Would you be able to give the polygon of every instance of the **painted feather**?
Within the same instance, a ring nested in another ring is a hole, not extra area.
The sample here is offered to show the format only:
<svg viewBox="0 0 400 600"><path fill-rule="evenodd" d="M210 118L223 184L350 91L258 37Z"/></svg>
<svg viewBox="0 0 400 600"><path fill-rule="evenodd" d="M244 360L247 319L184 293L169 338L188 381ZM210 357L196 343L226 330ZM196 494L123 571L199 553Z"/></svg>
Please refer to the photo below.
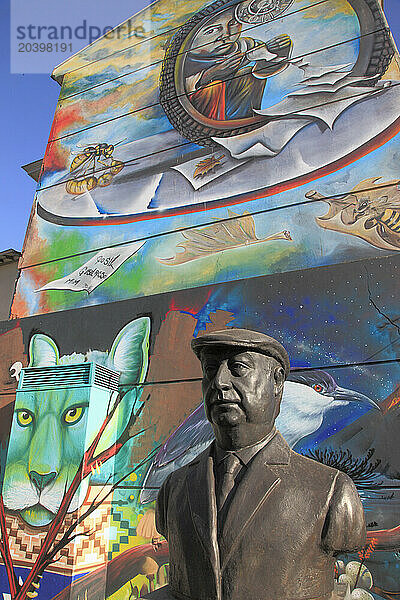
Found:
<svg viewBox="0 0 400 600"><path fill-rule="evenodd" d="M195 229L182 232L185 241L177 244L177 248L182 248L184 252L177 252L174 257L156 259L161 263L167 265L178 265L223 251L259 243L281 239L292 241L289 231L285 230L262 239L260 239L256 236L254 219L247 211L240 215L228 210L228 213L231 220L216 223L200 229Z"/></svg>

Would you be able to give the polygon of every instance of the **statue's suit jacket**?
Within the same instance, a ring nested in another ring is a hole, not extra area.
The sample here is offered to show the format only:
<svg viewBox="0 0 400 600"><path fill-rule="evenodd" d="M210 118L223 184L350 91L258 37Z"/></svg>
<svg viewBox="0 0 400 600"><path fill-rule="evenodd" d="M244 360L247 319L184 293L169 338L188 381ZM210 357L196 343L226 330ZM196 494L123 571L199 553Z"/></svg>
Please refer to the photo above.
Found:
<svg viewBox="0 0 400 600"><path fill-rule="evenodd" d="M172 473L161 487L156 504L156 525L159 532L168 539L170 552L170 589L174 596L183 600L302 600L310 599L323 600L330 597L333 588L335 552L356 550L364 545L366 532L362 506L353 482L343 473L300 455L291 450L278 431L270 442L255 455L235 490L219 538L217 536L217 517L213 460L213 444L194 461Z"/></svg>

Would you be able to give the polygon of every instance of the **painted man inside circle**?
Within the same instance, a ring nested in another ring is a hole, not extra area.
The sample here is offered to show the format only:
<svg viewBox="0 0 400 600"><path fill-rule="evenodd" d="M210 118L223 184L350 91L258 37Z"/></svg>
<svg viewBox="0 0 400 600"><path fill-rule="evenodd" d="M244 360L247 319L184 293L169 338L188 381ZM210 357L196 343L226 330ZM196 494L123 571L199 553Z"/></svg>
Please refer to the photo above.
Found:
<svg viewBox="0 0 400 600"><path fill-rule="evenodd" d="M211 18L203 24L193 39L184 64L185 89L194 107L203 115L214 120L231 120L249 117L254 117L253 109L261 109L261 103L268 77L275 75L288 67L292 44L291 38L285 34L277 36L267 42L247 37L241 37L242 25L235 16L235 7L230 7Z"/></svg>
<svg viewBox="0 0 400 600"><path fill-rule="evenodd" d="M241 329L229 329L202 335L192 341L192 347L201 362L203 373L203 395L206 415L214 430L216 440L191 463L173 472L163 484L158 495L156 507L156 529L168 539L170 555L170 585L153 593L149 597L164 600L171 597L184 600L334 600L334 558L340 553L356 551L365 545L366 531L362 505L352 480L344 473L293 452L274 425L279 412L284 383L290 369L289 358L283 346L273 338L262 333Z"/></svg>

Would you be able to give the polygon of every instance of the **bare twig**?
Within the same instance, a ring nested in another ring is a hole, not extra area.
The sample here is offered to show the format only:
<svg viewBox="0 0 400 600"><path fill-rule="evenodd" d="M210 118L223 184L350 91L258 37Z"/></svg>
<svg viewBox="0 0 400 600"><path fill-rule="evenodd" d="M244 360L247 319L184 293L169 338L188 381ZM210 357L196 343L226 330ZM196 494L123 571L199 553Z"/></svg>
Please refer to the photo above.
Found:
<svg viewBox="0 0 400 600"><path fill-rule="evenodd" d="M87 535L87 533L78 533L71 537L71 535L76 528L93 512L102 505L105 501L131 473L140 468L152 459L161 447L161 444L151 451L148 456L138 464L137 464L133 470L125 474L113 484L110 490L99 500L101 494L104 490L111 476L107 479L107 482L102 487L100 491L92 501L88 509L75 520L64 534L52 551L51 554L53 556L72 541L72 540L80 535Z"/></svg>
<svg viewBox="0 0 400 600"><path fill-rule="evenodd" d="M367 275L366 282L369 300L372 305L381 316L391 325L396 329L400 337L400 325L399 325L392 319L381 310L381 309L377 304L372 295L369 283L369 274L365 266L363 267L365 268Z"/></svg>
<svg viewBox="0 0 400 600"><path fill-rule="evenodd" d="M142 407L136 413L132 411L127 424L115 443L95 456L96 451L102 436L121 402L124 395L120 395L105 418L93 441L85 452L81 462L71 483L65 493L59 508L52 522L33 566L21 588L12 596L12 600L25 600L27 594L31 589L37 579L41 575L48 564L53 561L54 557L60 549L71 541L71 535L75 528L108 497L118 483L114 484L110 492L98 502L94 501L89 508L67 531L62 538L63 546L55 542L72 501L82 481L92 472L93 468L115 456L127 441L144 433L146 429L141 430L132 435L132 428L142 411ZM125 475L122 480L129 476Z"/></svg>

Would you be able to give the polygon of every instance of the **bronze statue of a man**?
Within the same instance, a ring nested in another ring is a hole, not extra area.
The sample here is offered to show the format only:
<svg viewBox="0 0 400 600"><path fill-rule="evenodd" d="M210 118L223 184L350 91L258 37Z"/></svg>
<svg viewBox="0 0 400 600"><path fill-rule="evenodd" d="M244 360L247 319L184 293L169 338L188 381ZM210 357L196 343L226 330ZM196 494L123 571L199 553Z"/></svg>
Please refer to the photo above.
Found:
<svg viewBox="0 0 400 600"><path fill-rule="evenodd" d="M362 506L353 482L343 473L293 452L273 425L279 412L284 382L289 372L289 358L283 346L274 339L264 334L243 329L230 329L201 335L192 342L192 348L201 361L203 372L203 393L206 415L213 428L216 440L194 461L172 473L160 489L156 507L156 523L158 531L168 539L170 552L170 581L168 590L158 590L149 597L171 597L188 600L327 600L333 596L335 554L354 551L365 545L366 530Z"/></svg>

